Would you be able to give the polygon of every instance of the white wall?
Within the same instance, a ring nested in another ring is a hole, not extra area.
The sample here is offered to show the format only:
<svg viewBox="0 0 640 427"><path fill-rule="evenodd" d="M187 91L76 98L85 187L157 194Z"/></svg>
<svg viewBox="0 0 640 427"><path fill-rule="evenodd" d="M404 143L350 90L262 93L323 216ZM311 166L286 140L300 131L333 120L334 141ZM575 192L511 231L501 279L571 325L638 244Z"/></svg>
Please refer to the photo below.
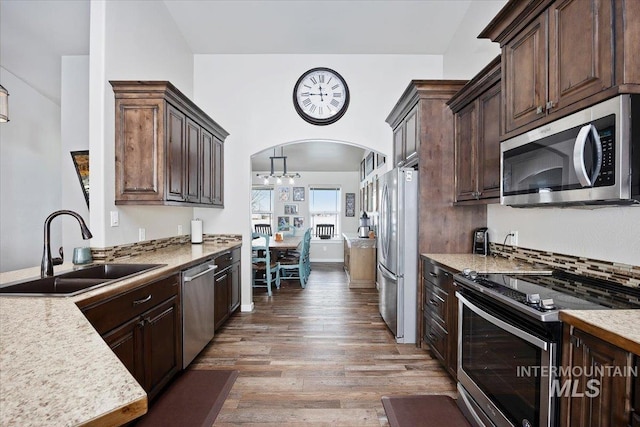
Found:
<svg viewBox="0 0 640 427"><path fill-rule="evenodd" d="M488 205L488 224L491 241L502 244L508 231L518 231L518 245L523 247L633 265L640 265L640 207L612 207L593 209L559 208L534 208L528 209L514 208L498 205Z"/></svg>
<svg viewBox="0 0 640 427"><path fill-rule="evenodd" d="M62 60L61 81L61 150L60 154L61 168L61 204L62 208L74 211L81 215L91 230L91 225L89 219L89 209L85 201L84 196L70 153L72 151L89 150L89 56L63 56ZM64 247L66 259L72 259L73 247L90 246L89 242L83 240L77 222L73 219L63 221L62 234L62 243Z"/></svg>
<svg viewBox="0 0 640 427"><path fill-rule="evenodd" d="M114 114L114 96L109 80L169 80L187 96L191 97L193 93L193 55L162 2L148 1L98 1L91 2L91 95L90 93L91 111L90 123L91 145L91 182L96 191L91 193L92 246L103 247L138 241L138 228L146 229L146 240L168 237L177 235L177 226L182 225L184 233L188 232L193 213L192 208L164 207L114 206L115 187ZM109 211L119 211L120 227L109 227Z"/></svg>
<svg viewBox="0 0 640 427"><path fill-rule="evenodd" d="M448 79L470 79L501 52L499 45L487 39L469 39L469 33L478 35L495 16L506 3L506 0L473 0L470 4L457 33L453 37L444 55L444 77Z"/></svg>
<svg viewBox="0 0 640 427"><path fill-rule="evenodd" d="M384 121L411 79L442 78L442 58L437 56L373 55L196 55L194 65L194 91L196 103L230 133L225 144L225 210L195 208L194 216L204 219L204 231L208 233L241 233L248 242L250 230L250 197L251 175L250 156L267 148L287 142L317 139L349 142L390 155L392 148L392 132ZM293 86L301 74L309 69L323 65L336 70L345 78L351 93L351 102L346 114L337 122L328 126L314 126L302 120L294 110L292 99ZM243 263L242 307L249 310L252 298L250 282L250 264ZM245 244L243 248L243 259L248 259L250 248Z"/></svg>
<svg viewBox="0 0 640 427"><path fill-rule="evenodd" d="M60 107L16 76L0 66L0 81L9 93L9 123L0 123L0 218L0 271L7 271L39 265L42 257L44 220L53 211L61 208L60 157ZM51 237L54 247L61 245L61 224L66 221L76 221L71 218L53 220L51 232Z"/></svg>

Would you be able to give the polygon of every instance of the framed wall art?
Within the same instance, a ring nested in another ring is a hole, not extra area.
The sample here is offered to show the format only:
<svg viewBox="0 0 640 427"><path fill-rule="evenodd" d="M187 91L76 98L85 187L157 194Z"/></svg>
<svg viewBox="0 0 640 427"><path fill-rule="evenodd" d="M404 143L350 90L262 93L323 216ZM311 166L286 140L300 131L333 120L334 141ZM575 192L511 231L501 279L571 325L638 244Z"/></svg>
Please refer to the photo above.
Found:
<svg viewBox="0 0 640 427"><path fill-rule="evenodd" d="M346 193L345 196L345 216L348 217L355 217L356 206L355 193Z"/></svg>
<svg viewBox="0 0 640 427"><path fill-rule="evenodd" d="M284 211L285 215L294 215L298 214L298 205L294 204L285 204L284 207Z"/></svg>
<svg viewBox="0 0 640 427"><path fill-rule="evenodd" d="M287 202L290 200L290 196L291 188L289 187L279 187L278 190L278 200L283 202Z"/></svg>
<svg viewBox="0 0 640 427"><path fill-rule="evenodd" d="M89 150L84 150L82 151L72 151L70 152L73 162L84 196L87 206L89 207Z"/></svg>
<svg viewBox="0 0 640 427"><path fill-rule="evenodd" d="M293 187L293 201L305 201L305 187Z"/></svg>

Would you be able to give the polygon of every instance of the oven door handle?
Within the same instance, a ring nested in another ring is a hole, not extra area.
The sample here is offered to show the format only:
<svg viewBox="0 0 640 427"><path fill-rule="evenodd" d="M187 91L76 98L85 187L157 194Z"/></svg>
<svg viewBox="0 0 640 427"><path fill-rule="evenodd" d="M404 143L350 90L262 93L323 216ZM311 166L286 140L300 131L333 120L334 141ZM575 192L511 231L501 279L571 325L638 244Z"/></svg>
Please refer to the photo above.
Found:
<svg viewBox="0 0 640 427"><path fill-rule="evenodd" d="M458 297L459 301L479 316L491 323L512 334L536 346L544 351L548 351L548 342L545 341L518 328L495 317L478 307L472 303L460 293L456 291L455 295Z"/></svg>

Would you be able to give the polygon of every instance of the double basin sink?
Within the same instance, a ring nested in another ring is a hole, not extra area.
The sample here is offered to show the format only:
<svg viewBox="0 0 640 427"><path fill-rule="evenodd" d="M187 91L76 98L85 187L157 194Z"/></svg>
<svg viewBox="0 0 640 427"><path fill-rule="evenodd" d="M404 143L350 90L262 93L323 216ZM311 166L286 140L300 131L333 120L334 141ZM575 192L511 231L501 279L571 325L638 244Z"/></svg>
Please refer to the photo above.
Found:
<svg viewBox="0 0 640 427"><path fill-rule="evenodd" d="M73 296L81 293L144 273L167 264L124 264L106 263L104 264L94 264L50 277L40 278L8 284L0 287L0 294L11 295L44 296Z"/></svg>

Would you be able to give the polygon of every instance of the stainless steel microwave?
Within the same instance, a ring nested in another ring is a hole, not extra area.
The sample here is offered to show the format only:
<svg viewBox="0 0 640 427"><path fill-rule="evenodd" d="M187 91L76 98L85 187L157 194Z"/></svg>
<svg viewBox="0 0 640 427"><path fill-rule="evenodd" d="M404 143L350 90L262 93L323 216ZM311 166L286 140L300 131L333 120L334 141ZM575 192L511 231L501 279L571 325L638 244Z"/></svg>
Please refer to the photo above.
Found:
<svg viewBox="0 0 640 427"><path fill-rule="evenodd" d="M519 207L601 205L623 205L640 204L640 95L620 95L505 141L501 145L501 204Z"/></svg>

